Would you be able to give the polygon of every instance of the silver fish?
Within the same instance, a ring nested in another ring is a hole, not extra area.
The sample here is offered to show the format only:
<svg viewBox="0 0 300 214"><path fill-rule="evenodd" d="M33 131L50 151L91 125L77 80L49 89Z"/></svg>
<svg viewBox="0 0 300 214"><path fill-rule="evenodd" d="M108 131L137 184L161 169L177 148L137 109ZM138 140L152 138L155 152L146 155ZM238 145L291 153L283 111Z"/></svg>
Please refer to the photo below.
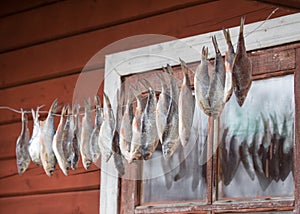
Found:
<svg viewBox="0 0 300 214"><path fill-rule="evenodd" d="M84 100L85 109L85 113L82 119L82 125L80 143L80 149L82 160L83 165L86 170L89 168L92 162L92 155L91 148L90 139L93 129L91 118L91 113L90 109L91 107L90 100L89 98Z"/></svg>
<svg viewBox="0 0 300 214"><path fill-rule="evenodd" d="M105 106L104 111L104 115L103 122L101 126L98 141L102 157L104 157L105 161L107 162L110 158L112 154L112 143L114 135L115 125L115 120L111 104L108 96L104 93Z"/></svg>
<svg viewBox="0 0 300 214"><path fill-rule="evenodd" d="M180 59L181 63L181 67L184 77L179 96L178 108L179 120L179 135L182 146L186 146L189 140L193 119L195 104L191 89L188 73L189 69L184 61Z"/></svg>
<svg viewBox="0 0 300 214"><path fill-rule="evenodd" d="M74 116L74 125L72 143L72 151L71 166L72 170L74 170L78 168L78 163L80 156L80 143L81 131L81 127L80 123L79 114L80 106L78 105L74 105L73 108L72 112Z"/></svg>
<svg viewBox="0 0 300 214"><path fill-rule="evenodd" d="M156 119L156 107L157 103L155 91L151 88L149 88L148 91L148 95L146 105L144 110L142 114L141 121L140 130L141 128L141 140L143 144L142 147L142 153L144 160L146 160L150 159L157 146L158 142L158 138L156 124L155 117Z"/></svg>
<svg viewBox="0 0 300 214"><path fill-rule="evenodd" d="M170 99L170 92L168 87L162 74L157 74L161 82L162 88L159 98L157 102L156 113L156 124L158 136L160 140L161 143L162 141L162 136L165 129L167 115L168 111L168 107Z"/></svg>
<svg viewBox="0 0 300 214"><path fill-rule="evenodd" d="M231 96L233 91L232 74L233 66L233 62L235 55L233 46L231 40L230 33L229 29L223 29L223 33L227 44L227 50L225 53L225 68L226 74L225 83L224 94L224 98L223 102L225 103L229 100Z"/></svg>
<svg viewBox="0 0 300 214"><path fill-rule="evenodd" d="M74 155L73 143L74 131L74 122L72 113L69 105L68 104L66 108L67 114L66 116L65 114L66 119L65 124L63 128L62 141L62 147L64 154L65 157L67 161L67 168L71 168L72 162Z"/></svg>
<svg viewBox="0 0 300 214"><path fill-rule="evenodd" d="M135 160L138 160L142 159L142 151L141 132L140 128L141 126L141 120L143 109L142 99L142 95L135 95L137 105L135 109L134 116L132 124L132 138L130 148L130 158L128 162L131 163Z"/></svg>
<svg viewBox="0 0 300 214"><path fill-rule="evenodd" d="M27 169L30 163L30 158L28 148L30 138L29 134L30 136L29 130L27 126L28 122L28 118L24 111L22 110L21 109L22 115L22 129L20 134L17 140L16 145L16 152L17 164L18 174L23 174Z"/></svg>
<svg viewBox="0 0 300 214"><path fill-rule="evenodd" d="M213 118L218 118L222 111L223 111L224 105L224 101L223 103L224 97L225 77L225 68L221 53L220 53L217 42L215 35L214 37L213 35L212 39L215 50L216 56L215 55L214 67L208 91L208 98L211 112L211 116L215 117Z"/></svg>
<svg viewBox="0 0 300 214"><path fill-rule="evenodd" d="M57 130L53 138L52 147L54 153L57 160L59 166L64 174L65 175L67 176L68 174L68 164L67 159L64 152L63 147L63 134L64 128L66 121L66 116L65 118L66 112L66 106L64 106L62 110L59 124L57 128Z"/></svg>
<svg viewBox="0 0 300 214"><path fill-rule="evenodd" d="M203 110L206 115L210 116L211 114L209 101L207 96L210 82L209 70L209 66L210 64L208 60L208 48L204 46L202 49L202 55L201 62L198 66L195 72L194 83L195 93L195 97L197 105Z"/></svg>
<svg viewBox="0 0 300 214"><path fill-rule="evenodd" d="M41 121L40 124L40 134L41 138L40 142L41 154L40 153L41 160L44 170L48 176L52 176L54 172L56 163L57 162L52 147L53 138L55 133L54 124L54 118L53 114L57 112L59 108L58 103L58 99L55 99L51 106L49 110L48 115L45 121Z"/></svg>
<svg viewBox="0 0 300 214"><path fill-rule="evenodd" d="M132 124L134 115L133 112L133 106L131 94L132 94L131 90L130 89L126 104L125 110L122 117L121 121L119 138L120 151L121 153L128 162L130 159L130 151L132 136Z"/></svg>
<svg viewBox="0 0 300 214"><path fill-rule="evenodd" d="M180 143L179 135L178 131L179 123L178 110L178 106L176 101L178 100L178 89L174 78L172 77L170 81L171 81L171 89L170 91L171 97L168 110L165 130L162 137L162 149L165 159L169 159L173 154L178 147Z"/></svg>
<svg viewBox="0 0 300 214"><path fill-rule="evenodd" d="M39 116L39 106L36 111L36 112L32 109L33 124L34 122L32 136L29 142L29 152L32 162L34 162L37 166L41 166L40 151L40 131Z"/></svg>
<svg viewBox="0 0 300 214"><path fill-rule="evenodd" d="M234 58L233 65L232 78L234 90L238 104L242 106L245 100L252 83L252 67L251 62L247 55L243 33L244 24L245 20L245 17L242 17L241 20L239 36L237 45L237 49L236 54Z"/></svg>
<svg viewBox="0 0 300 214"><path fill-rule="evenodd" d="M100 102L101 102L99 97L97 96L95 96L96 110L95 123L94 128L91 135L90 142L92 150L93 158L93 163L96 163L99 158L101 154L100 147L98 143L98 140L101 126L103 122L103 110Z"/></svg>

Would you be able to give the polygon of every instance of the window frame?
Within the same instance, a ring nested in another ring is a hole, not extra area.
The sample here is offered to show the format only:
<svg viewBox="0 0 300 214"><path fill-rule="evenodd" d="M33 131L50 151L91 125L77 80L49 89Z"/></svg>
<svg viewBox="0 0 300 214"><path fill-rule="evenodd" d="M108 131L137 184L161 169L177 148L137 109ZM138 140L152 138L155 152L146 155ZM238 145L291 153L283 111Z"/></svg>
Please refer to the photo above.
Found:
<svg viewBox="0 0 300 214"><path fill-rule="evenodd" d="M140 181L130 180L118 178L117 170L108 174L106 172L114 167L112 159L107 163L102 160L101 165L100 208L100 213L158 213L168 212L219 213L229 211L233 212L238 210L239 212L248 211L294 210L294 213L300 213L300 141L300 50L299 43L296 44L296 68L289 72L294 74L295 118L294 163L294 184L295 186L294 199L282 199L235 201L221 201L216 198L217 193L215 184L217 173L216 165L217 159L216 154L207 162L207 189L206 204L194 202L188 202L180 204L174 204L170 203L156 205L140 206L139 201ZM173 66L178 66L178 62L175 62L169 59L181 57L188 63L194 63L199 61L200 55L183 55L188 52L185 47L180 47L176 46L176 52L172 47L174 41L158 44L113 54L107 55L105 62L105 74L104 91L108 96L112 102L112 106L115 111L117 104L114 98L117 90L121 88L121 82L123 77L127 75L131 75L159 69L168 63ZM258 22L246 25L244 31L246 36L251 31L251 37L245 37L248 52L295 42L299 42L300 28L300 13L294 14L273 19L266 22L261 26L262 22ZM200 53L203 45L208 46L209 50L213 50L211 43L211 36L216 35L219 41L219 47L222 54L226 50L225 43L221 30L200 35L186 38L181 40L195 49ZM167 57L159 62L154 59L142 60L136 60L133 65L126 60L132 59L137 56L146 55L153 52ZM210 147L208 148L208 152L213 153L212 145L216 145L214 141L217 137L212 137L215 133L213 128L219 125L210 118L209 121L209 133L208 138ZM131 174L137 173L139 166L125 163L126 171ZM287 74L280 72L270 73L254 76L254 79L264 78ZM239 27L230 28L232 38L237 38ZM209 57L213 57L213 51L210 51ZM256 29L259 25L260 29ZM181 53L180 57L177 53Z"/></svg>

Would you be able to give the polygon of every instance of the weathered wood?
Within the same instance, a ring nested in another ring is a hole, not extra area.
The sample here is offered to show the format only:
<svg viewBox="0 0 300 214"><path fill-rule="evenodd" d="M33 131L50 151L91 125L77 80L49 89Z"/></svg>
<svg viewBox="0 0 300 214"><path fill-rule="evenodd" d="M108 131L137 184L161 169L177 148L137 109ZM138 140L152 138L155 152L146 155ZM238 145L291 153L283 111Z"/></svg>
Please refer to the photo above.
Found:
<svg viewBox="0 0 300 214"><path fill-rule="evenodd" d="M99 213L99 190L92 190L90 191L73 192L61 193L49 194L45 194L30 196L10 197L4 198L0 198L0 213L8 213L21 214L25 212L33 214L37 214L44 213L42 214L65 213L72 213L76 214L83 213Z"/></svg>
<svg viewBox="0 0 300 214"><path fill-rule="evenodd" d="M281 7L288 8L292 10L299 11L300 9L300 1L298 0L283 0L285 1L277 0L257 0L264 3L270 4Z"/></svg>
<svg viewBox="0 0 300 214"><path fill-rule="evenodd" d="M291 200L271 200L249 201L237 201L229 203L228 202L224 203L219 202L211 205L206 205L199 203L194 202L194 203L179 204L167 205L160 205L140 206L136 208L135 212L136 214L143 213L172 213L176 212L195 213L207 213L207 211L212 211L212 210L216 213L232 212L236 212L240 213L242 212L269 211L292 210L294 204L294 200L290 199Z"/></svg>
<svg viewBox="0 0 300 214"><path fill-rule="evenodd" d="M85 1L77 0L71 1L62 1L58 3L43 7L23 13L18 14L4 18L0 23L0 33L2 36L0 52L29 46L35 44L62 38L112 26L156 15L199 4L207 2L209 0L167 0L162 2L158 2L154 0L144 1L134 0L129 8L127 2L121 2L116 0L108 1L95 1L89 0Z"/></svg>
<svg viewBox="0 0 300 214"><path fill-rule="evenodd" d="M46 5L56 2L60 0L28 0L24 1L14 0L2 0L1 2L0 13L0 17L2 17L30 10Z"/></svg>
<svg viewBox="0 0 300 214"><path fill-rule="evenodd" d="M49 80L21 86L7 89L0 90L0 106L9 106L13 108L18 109L22 108L26 110L30 110L32 108L36 109L37 106L45 104L45 107L41 110L48 110L52 103L54 99L59 98L59 104L62 105L68 103L72 103L73 98L77 100L83 105L83 98L91 97L92 98L98 93L102 96L103 82L103 70L101 69L80 74L76 74L59 78ZM20 121L20 114L10 111L1 109L0 120L0 124L11 122L16 122Z"/></svg>
<svg viewBox="0 0 300 214"><path fill-rule="evenodd" d="M100 175L100 171L98 167L92 164L88 171L84 169L80 159L79 168L76 170L69 170L69 175L65 176L57 165L53 176L49 178L45 173L42 167L38 167L31 163L29 169L23 174L19 176L17 172L16 159L12 158L14 159L2 160L0 162L0 197L12 196L29 195L45 193L57 193L63 191L76 191L88 189L99 189L100 185L99 181Z"/></svg>
<svg viewBox="0 0 300 214"><path fill-rule="evenodd" d="M6 53L0 55L1 75L0 88L10 87L19 84L42 80L80 71L90 58L98 51L115 41L134 35L151 33L152 34L161 34L173 36L179 38L205 33L221 29L224 27L238 26L242 15L247 14L247 23L263 20L268 16L274 7L259 4L250 1L228 0L223 1L216 1L206 4L185 8L144 19L118 25L108 28L98 30L80 35L54 41L15 51ZM138 42L135 38L131 43L115 46L111 46L104 51L103 55L96 60L91 67L103 67L104 63L104 54L117 52L152 44L163 42L160 40L148 40L142 39ZM291 13L284 10L278 10L273 16L275 17ZM208 14L214 14L213 18ZM275 34L280 38L283 36ZM147 27L144 26L147 22ZM23 74L26 70L26 75ZM265 26L269 23L268 21Z"/></svg>
<svg viewBox="0 0 300 214"><path fill-rule="evenodd" d="M293 166L294 173L295 193L294 192L295 202L295 208L294 213L300 213L300 48L299 48L297 49L296 50L296 63L295 82L294 88L295 100L295 130L295 134L294 139L295 137L294 144L294 168Z"/></svg>
<svg viewBox="0 0 300 214"><path fill-rule="evenodd" d="M211 117L209 117L208 122L208 129L207 148L207 156L206 179L206 200L207 204L212 204L213 202L213 192L214 188L213 179L213 153L214 135L214 130L215 128L214 123L214 119Z"/></svg>

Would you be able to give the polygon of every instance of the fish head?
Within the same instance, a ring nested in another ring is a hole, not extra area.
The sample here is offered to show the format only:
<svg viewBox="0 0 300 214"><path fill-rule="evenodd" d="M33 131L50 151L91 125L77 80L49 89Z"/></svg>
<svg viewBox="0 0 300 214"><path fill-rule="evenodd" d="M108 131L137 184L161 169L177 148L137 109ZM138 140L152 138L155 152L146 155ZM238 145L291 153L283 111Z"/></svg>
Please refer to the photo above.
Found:
<svg viewBox="0 0 300 214"><path fill-rule="evenodd" d="M245 94L239 91L236 91L236 98L238 103L240 107L242 106L246 98L246 95L248 94Z"/></svg>
<svg viewBox="0 0 300 214"><path fill-rule="evenodd" d="M175 151L173 146L170 146L174 144L170 143L166 143L168 144L163 144L162 149L164 158L167 160L169 160L173 154L174 152Z"/></svg>
<svg viewBox="0 0 300 214"><path fill-rule="evenodd" d="M54 174L55 168L50 166L45 169L46 174L50 177Z"/></svg>
<svg viewBox="0 0 300 214"><path fill-rule="evenodd" d="M29 163L25 161L21 161L23 162L18 162L17 164L18 174L20 175L24 173L27 169L29 165Z"/></svg>
<svg viewBox="0 0 300 214"><path fill-rule="evenodd" d="M149 151L147 151L143 153L143 159L145 160L149 160L151 157L153 153Z"/></svg>
<svg viewBox="0 0 300 214"><path fill-rule="evenodd" d="M91 160L87 159L89 160L84 160L83 165L86 170L89 168L92 162L92 160Z"/></svg>

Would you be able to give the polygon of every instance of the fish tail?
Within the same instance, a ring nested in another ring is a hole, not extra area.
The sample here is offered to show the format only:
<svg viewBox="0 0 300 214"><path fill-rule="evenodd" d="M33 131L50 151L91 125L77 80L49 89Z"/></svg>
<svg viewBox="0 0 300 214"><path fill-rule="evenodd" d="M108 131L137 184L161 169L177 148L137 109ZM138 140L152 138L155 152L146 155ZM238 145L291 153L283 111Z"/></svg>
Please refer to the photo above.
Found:
<svg viewBox="0 0 300 214"><path fill-rule="evenodd" d="M91 103L90 98L85 98L84 101L85 111L90 111L90 109Z"/></svg>
<svg viewBox="0 0 300 214"><path fill-rule="evenodd" d="M181 65L181 66L183 73L185 76L188 75L188 68L186 63L180 58L179 58Z"/></svg>
<svg viewBox="0 0 300 214"><path fill-rule="evenodd" d="M231 38L229 29L223 29L223 33L227 44L233 44L231 42Z"/></svg>
<svg viewBox="0 0 300 214"><path fill-rule="evenodd" d="M208 47L204 46L203 45L202 52L202 58L207 59L208 57Z"/></svg>
<svg viewBox="0 0 300 214"><path fill-rule="evenodd" d="M94 100L95 104L100 107L101 107L102 104L100 99L98 95L95 95Z"/></svg>
<svg viewBox="0 0 300 214"><path fill-rule="evenodd" d="M106 104L107 107L110 108L111 108L111 104L109 98L105 92L104 91L104 96Z"/></svg>
<svg viewBox="0 0 300 214"><path fill-rule="evenodd" d="M55 113L59 110L60 106L58 106L58 98L56 98L53 102L50 108L49 112L54 113Z"/></svg>
<svg viewBox="0 0 300 214"><path fill-rule="evenodd" d="M171 75L173 75L173 71L172 67L168 64L167 65L167 72Z"/></svg>
<svg viewBox="0 0 300 214"><path fill-rule="evenodd" d="M242 18L241 16L240 30L240 34L243 34L244 25L245 21L245 16L243 16Z"/></svg>
<svg viewBox="0 0 300 214"><path fill-rule="evenodd" d="M220 54L219 47L218 49L218 45L215 34L213 37L212 35L212 40L215 50L216 53L219 54Z"/></svg>

